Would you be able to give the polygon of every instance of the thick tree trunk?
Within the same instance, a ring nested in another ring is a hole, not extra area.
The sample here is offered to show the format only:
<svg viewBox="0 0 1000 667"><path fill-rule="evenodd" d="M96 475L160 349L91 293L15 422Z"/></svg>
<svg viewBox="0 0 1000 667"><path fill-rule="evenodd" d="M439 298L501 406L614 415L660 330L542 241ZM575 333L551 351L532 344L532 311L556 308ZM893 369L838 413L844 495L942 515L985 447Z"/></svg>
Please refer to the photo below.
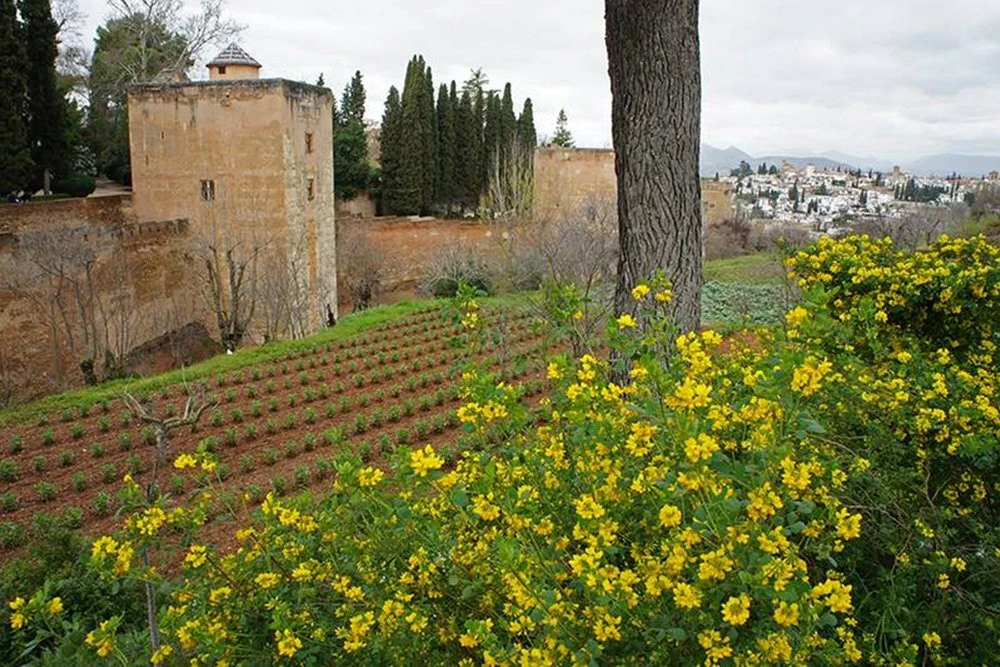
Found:
<svg viewBox="0 0 1000 667"><path fill-rule="evenodd" d="M618 313L636 313L637 307L629 293L634 285L662 268L674 286L673 316L676 324L686 331L700 327L700 289L702 281L702 230L699 167L701 88L698 22L699 0L606 0L606 37L612 93L613 142L616 153L620 254L615 304Z"/></svg>

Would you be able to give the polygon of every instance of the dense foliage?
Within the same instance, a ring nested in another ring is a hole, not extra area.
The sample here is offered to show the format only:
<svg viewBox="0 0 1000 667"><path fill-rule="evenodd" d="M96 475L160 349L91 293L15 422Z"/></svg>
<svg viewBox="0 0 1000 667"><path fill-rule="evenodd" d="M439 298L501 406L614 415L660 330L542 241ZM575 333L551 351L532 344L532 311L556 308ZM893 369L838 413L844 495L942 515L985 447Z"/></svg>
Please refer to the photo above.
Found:
<svg viewBox="0 0 1000 667"><path fill-rule="evenodd" d="M998 648L1000 440L997 349L1000 319L1000 251L982 240L941 240L923 252L902 254L889 243L858 238L821 241L788 261L805 299L785 317L785 327L725 339L711 331L677 337L664 316L672 295L662 279L634 287L646 329L624 314L609 327L609 338L629 371L626 387L608 381L610 368L593 356L553 359L548 368L552 394L535 410L527 410L518 389L472 366L467 372L460 418L477 444L451 468L430 446L398 450L388 471L344 454L330 493L317 499L266 499L257 518L237 534L239 549L225 554L199 542L185 546L183 575L159 614L165 641L153 662L196 656L209 664L293 660L305 663L552 664L618 663L987 664ZM153 506L130 515L122 532L93 542L91 562L111 580L159 579L136 556L205 520L202 502L187 509ZM24 641L75 612L45 593L10 602L10 622ZM101 656L125 657L114 633L123 617L115 615L89 633L86 642ZM178 456L174 466L214 470L213 456L203 449ZM475 301L460 293L464 327L481 328Z"/></svg>
<svg viewBox="0 0 1000 667"><path fill-rule="evenodd" d="M409 214L475 209L492 179L497 179L518 160L518 166L532 159L537 140L530 100L526 100L520 116L515 115L511 84L506 84L502 94L487 88L489 81L479 69L463 84L461 96L456 82L439 86L436 102L432 71L422 56L414 56L408 64L402 94L394 86L387 97L381 135L382 205L386 213Z"/></svg>

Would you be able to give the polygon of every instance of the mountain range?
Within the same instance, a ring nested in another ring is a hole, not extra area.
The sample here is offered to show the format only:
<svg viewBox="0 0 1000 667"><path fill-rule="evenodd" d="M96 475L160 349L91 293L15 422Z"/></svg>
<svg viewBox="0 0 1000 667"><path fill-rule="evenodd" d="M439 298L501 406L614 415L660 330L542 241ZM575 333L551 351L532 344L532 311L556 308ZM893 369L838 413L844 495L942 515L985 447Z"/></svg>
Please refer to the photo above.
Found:
<svg viewBox="0 0 1000 667"><path fill-rule="evenodd" d="M863 157L832 151L817 155L794 156L790 155L767 155L755 157L736 147L721 149L701 143L701 176L711 177L717 173L725 175L745 161L756 169L762 163L777 165L787 162L800 169L810 164L820 169L858 169L888 172L897 164L906 172L924 176L946 176L954 173L970 177L978 177L1000 170L1000 156L986 156L951 154L941 154L925 156L906 164L901 164L873 157Z"/></svg>

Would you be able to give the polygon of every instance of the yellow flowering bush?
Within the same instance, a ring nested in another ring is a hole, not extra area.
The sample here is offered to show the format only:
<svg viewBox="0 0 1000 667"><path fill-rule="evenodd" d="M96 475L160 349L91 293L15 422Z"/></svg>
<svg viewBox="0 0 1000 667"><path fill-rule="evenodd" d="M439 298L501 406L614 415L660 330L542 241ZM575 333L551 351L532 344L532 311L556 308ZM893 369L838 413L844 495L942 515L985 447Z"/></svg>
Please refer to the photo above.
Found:
<svg viewBox="0 0 1000 667"><path fill-rule="evenodd" d="M551 391L536 408L525 407L519 390L475 368L466 374L460 419L478 444L452 464L426 444L397 450L386 473L344 453L330 492L319 498L267 499L227 553L197 542L186 546L181 572L160 612L163 661L197 659L200 664L288 662L307 664L846 664L988 664L997 652L1000 573L998 362L998 251L980 240L941 242L916 255L898 253L885 242L856 238L820 243L790 258L789 265L805 296L780 328L725 338L712 330L678 335L665 317L670 287L659 278L634 293L636 328L607 319L616 367L590 354L553 360L546 372ZM205 513L196 506L175 517L168 507L142 507L125 520L123 534L95 540L92 560L112 577L150 577L148 570L121 556L198 526ZM113 626L95 628L87 640L97 655L114 650Z"/></svg>

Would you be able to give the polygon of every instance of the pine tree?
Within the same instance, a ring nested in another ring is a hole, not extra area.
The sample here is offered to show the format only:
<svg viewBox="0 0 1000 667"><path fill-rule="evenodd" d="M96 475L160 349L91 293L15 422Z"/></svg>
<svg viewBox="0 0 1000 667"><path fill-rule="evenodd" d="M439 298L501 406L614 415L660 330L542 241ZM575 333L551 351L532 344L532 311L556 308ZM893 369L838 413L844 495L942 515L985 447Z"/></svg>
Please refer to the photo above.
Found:
<svg viewBox="0 0 1000 667"><path fill-rule="evenodd" d="M442 83L439 89L437 105L438 149L438 164L439 172L437 202L444 204L449 208L455 197L455 178L456 138L455 111L452 105L452 96L456 90L453 81L451 92L446 84Z"/></svg>
<svg viewBox="0 0 1000 667"><path fill-rule="evenodd" d="M342 124L346 124L352 121L357 121L363 124L365 112L366 94L363 83L361 71L357 71L345 88L342 95L341 104L341 120Z"/></svg>
<svg viewBox="0 0 1000 667"><path fill-rule="evenodd" d="M26 115L26 82L24 76L27 66L22 30L18 22L14 0L0 0L0 194L5 195L13 190L18 190L27 186L32 168L32 164Z"/></svg>
<svg viewBox="0 0 1000 667"><path fill-rule="evenodd" d="M565 110L561 109L558 115L555 132L551 141L553 145L565 148L570 148L574 147L574 141L571 133L568 128L568 119Z"/></svg>
<svg viewBox="0 0 1000 667"><path fill-rule="evenodd" d="M68 147L65 142L66 116L66 103L58 89L55 63L58 52L57 42L59 26L52 16L49 0L20 0L20 10L24 24L25 46L28 65L27 74L28 103L30 121L29 130L29 140L36 169L39 173L34 180L41 183L48 195L50 179L55 175L67 176L71 165Z"/></svg>
<svg viewBox="0 0 1000 667"><path fill-rule="evenodd" d="M390 213L399 213L401 205L401 189L402 185L401 164L401 155L402 111L401 100L398 89L394 85L389 91L385 105L381 128L381 152L380 161L382 176L382 198L384 211Z"/></svg>

